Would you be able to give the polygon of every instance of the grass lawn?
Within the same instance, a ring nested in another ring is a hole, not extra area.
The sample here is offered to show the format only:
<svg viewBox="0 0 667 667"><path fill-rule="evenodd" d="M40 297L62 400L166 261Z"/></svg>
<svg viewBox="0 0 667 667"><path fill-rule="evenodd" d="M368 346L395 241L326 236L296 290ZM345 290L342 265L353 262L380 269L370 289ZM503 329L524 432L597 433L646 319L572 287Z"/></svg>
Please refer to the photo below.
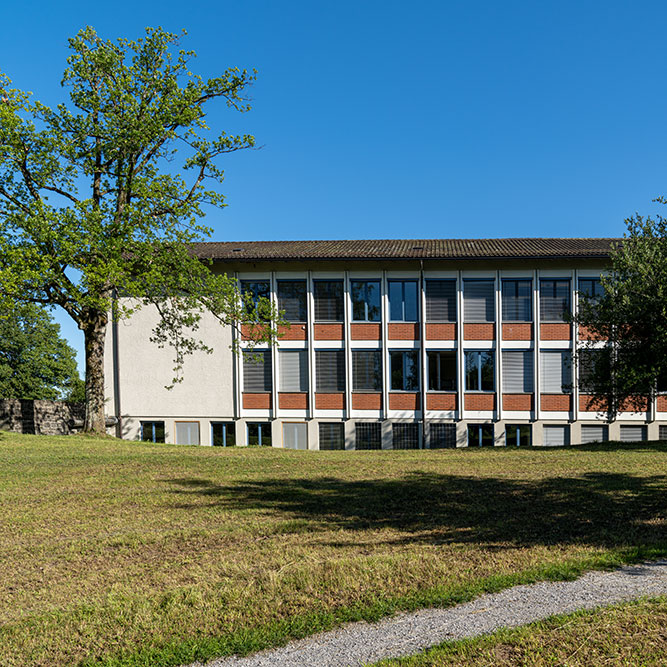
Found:
<svg viewBox="0 0 667 667"><path fill-rule="evenodd" d="M440 667L463 664L478 667L496 667L529 665L533 667L564 665L571 667L598 665L650 666L663 667L667 659L667 597L651 600L643 600L598 610L554 617L545 621L510 630L504 630L477 639L446 643L417 656L400 660L388 660L377 663L378 667Z"/></svg>
<svg viewBox="0 0 667 667"><path fill-rule="evenodd" d="M175 665L212 656L259 649L354 619L374 619L396 610L451 604L520 582L576 576L584 570L667 555L667 445L660 443L540 450L509 449L372 452L303 452L274 449L182 447L101 439L19 436L0 433L0 665Z"/></svg>

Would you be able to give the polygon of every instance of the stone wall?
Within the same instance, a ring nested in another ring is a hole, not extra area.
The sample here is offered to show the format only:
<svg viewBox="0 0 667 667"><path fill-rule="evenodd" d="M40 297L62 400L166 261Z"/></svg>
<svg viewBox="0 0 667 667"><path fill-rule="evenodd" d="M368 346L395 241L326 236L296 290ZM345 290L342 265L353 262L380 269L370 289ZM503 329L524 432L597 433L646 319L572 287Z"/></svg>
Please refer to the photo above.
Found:
<svg viewBox="0 0 667 667"><path fill-rule="evenodd" d="M0 399L0 430L6 430L19 433L49 435L66 435L71 433L75 427L75 422L81 422L84 414L84 404L45 400Z"/></svg>

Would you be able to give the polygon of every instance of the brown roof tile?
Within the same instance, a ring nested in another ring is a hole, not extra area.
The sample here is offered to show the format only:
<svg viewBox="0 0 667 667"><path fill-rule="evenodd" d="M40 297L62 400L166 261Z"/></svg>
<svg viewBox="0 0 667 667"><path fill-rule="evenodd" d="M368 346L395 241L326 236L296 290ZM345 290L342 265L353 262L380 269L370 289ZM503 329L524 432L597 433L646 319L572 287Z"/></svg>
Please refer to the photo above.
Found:
<svg viewBox="0 0 667 667"><path fill-rule="evenodd" d="M265 260L297 260L301 259L324 260L416 259L516 259L603 258L607 257L613 244L623 240L615 238L504 238L497 239L349 240L265 241L235 242L208 242L195 244L195 252L199 257L218 260L252 261Z"/></svg>

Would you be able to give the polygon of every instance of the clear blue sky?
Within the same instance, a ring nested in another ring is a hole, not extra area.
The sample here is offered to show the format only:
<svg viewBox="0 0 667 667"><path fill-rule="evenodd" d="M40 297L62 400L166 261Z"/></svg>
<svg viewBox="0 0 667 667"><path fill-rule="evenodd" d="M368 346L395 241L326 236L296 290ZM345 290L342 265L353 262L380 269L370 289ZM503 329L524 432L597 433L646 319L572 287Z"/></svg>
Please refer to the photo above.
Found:
<svg viewBox="0 0 667 667"><path fill-rule="evenodd" d="M66 38L88 23L106 38L138 37L149 24L175 31L188 30L182 46L198 51L197 71L211 77L230 65L258 69L258 81L252 90L253 110L244 116L222 109L208 118L222 129L253 133L263 149L227 156L224 190L229 206L207 216L216 240L344 238L555 236L616 236L624 233L623 219L636 211L656 211L650 199L667 192L667 50L667 3L657 2L412 1L375 0L190 2L12 2L3 7L3 38L0 42L0 69L46 104L62 98L59 83L67 54ZM66 324L64 332L79 349L78 331Z"/></svg>

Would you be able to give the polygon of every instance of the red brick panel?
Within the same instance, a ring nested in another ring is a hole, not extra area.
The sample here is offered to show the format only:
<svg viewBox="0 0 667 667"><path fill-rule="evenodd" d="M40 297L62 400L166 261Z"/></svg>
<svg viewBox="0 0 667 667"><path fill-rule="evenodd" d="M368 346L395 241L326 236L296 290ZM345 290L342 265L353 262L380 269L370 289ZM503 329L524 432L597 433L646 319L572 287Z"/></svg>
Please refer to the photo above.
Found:
<svg viewBox="0 0 667 667"><path fill-rule="evenodd" d="M571 325L567 323L542 323L540 326L540 334L541 340L547 341L558 340L571 340Z"/></svg>
<svg viewBox="0 0 667 667"><path fill-rule="evenodd" d="M352 393L352 408L356 410L380 410L382 406L382 393Z"/></svg>
<svg viewBox="0 0 667 667"><path fill-rule="evenodd" d="M495 340L495 323L464 323L464 340Z"/></svg>
<svg viewBox="0 0 667 667"><path fill-rule="evenodd" d="M340 410L344 409L345 403L345 397L344 393L315 393L315 403L316 409L325 410Z"/></svg>
<svg viewBox="0 0 667 667"><path fill-rule="evenodd" d="M572 402L572 396L569 394L541 394L541 409L544 411L553 411L566 412L571 410Z"/></svg>
<svg viewBox="0 0 667 667"><path fill-rule="evenodd" d="M504 323L502 326L502 334L504 340L513 341L528 341L533 339L533 327L532 323Z"/></svg>
<svg viewBox="0 0 667 667"><path fill-rule="evenodd" d="M578 329L578 335L580 340L587 340L598 341L603 339L595 334L586 327L581 324Z"/></svg>
<svg viewBox="0 0 667 667"><path fill-rule="evenodd" d="M644 397L637 397L636 401L629 398L627 399L619 405L619 412L643 412L648 410L648 400Z"/></svg>
<svg viewBox="0 0 667 667"><path fill-rule="evenodd" d="M283 326L279 326L279 337L283 340L307 340L307 326L304 324L292 324L291 327Z"/></svg>
<svg viewBox="0 0 667 667"><path fill-rule="evenodd" d="M660 395L658 396L657 397L656 406L656 410L662 412L667 412L667 395Z"/></svg>
<svg viewBox="0 0 667 667"><path fill-rule="evenodd" d="M343 340L344 335L343 332L343 324L334 323L330 324L316 323L314 326L314 340Z"/></svg>
<svg viewBox="0 0 667 667"><path fill-rule="evenodd" d="M268 327L268 325L264 323L259 323L255 324L243 324L241 327L242 340L247 340L256 339L263 335Z"/></svg>
<svg viewBox="0 0 667 667"><path fill-rule="evenodd" d="M534 399L533 394L502 394L502 408L509 411L532 411L534 408Z"/></svg>
<svg viewBox="0 0 667 667"><path fill-rule="evenodd" d="M417 340L420 338L419 325L418 323L388 323L388 340Z"/></svg>
<svg viewBox="0 0 667 667"><path fill-rule="evenodd" d="M426 323L426 340L455 340L457 336L456 324L452 323Z"/></svg>
<svg viewBox="0 0 667 667"><path fill-rule="evenodd" d="M457 393L426 393L426 404L427 410L432 410L436 411L441 410L447 410L449 411L457 409Z"/></svg>
<svg viewBox="0 0 667 667"><path fill-rule="evenodd" d="M579 410L583 412L598 412L606 410L605 405L606 401L602 400L596 401L592 395L580 394L579 399Z"/></svg>
<svg viewBox="0 0 667 667"><path fill-rule="evenodd" d="M406 392L408 393L389 393L389 410L419 410L420 404L420 397L418 393Z"/></svg>
<svg viewBox="0 0 667 667"><path fill-rule="evenodd" d="M491 411L495 409L495 393L469 393L465 395L464 404L466 410L485 411Z"/></svg>
<svg viewBox="0 0 667 667"><path fill-rule="evenodd" d="M306 410L308 407L308 393L286 393L282 392L278 394L279 406L281 409L290 410Z"/></svg>
<svg viewBox="0 0 667 667"><path fill-rule="evenodd" d="M352 340L381 340L381 325L378 323L352 323L351 326L350 336Z"/></svg>
<svg viewBox="0 0 667 667"><path fill-rule="evenodd" d="M244 409L271 409L272 405L272 394L268 392L256 393L250 393L244 392L242 395L242 403Z"/></svg>

